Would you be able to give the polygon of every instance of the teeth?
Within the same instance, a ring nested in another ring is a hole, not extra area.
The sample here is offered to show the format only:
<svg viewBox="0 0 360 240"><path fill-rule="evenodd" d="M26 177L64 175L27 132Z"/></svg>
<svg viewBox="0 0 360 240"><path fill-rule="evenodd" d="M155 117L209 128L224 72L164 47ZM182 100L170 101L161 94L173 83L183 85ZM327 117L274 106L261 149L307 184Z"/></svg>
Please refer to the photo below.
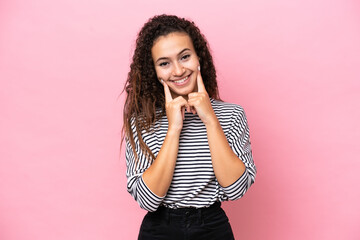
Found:
<svg viewBox="0 0 360 240"><path fill-rule="evenodd" d="M178 83L182 83L186 81L188 77L186 77L184 78L173 82Z"/></svg>

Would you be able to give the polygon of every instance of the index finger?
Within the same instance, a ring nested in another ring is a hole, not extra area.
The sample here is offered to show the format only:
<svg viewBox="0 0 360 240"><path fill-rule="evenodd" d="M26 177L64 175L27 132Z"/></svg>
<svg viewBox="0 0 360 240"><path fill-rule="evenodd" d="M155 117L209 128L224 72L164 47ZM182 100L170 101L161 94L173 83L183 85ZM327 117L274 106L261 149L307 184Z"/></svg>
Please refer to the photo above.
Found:
<svg viewBox="0 0 360 240"><path fill-rule="evenodd" d="M165 81L162 81L164 87L165 99L166 102L169 102L173 100L170 90L168 86Z"/></svg>
<svg viewBox="0 0 360 240"><path fill-rule="evenodd" d="M198 92L206 92L206 89L203 82L201 75L200 70L198 70L197 81Z"/></svg>

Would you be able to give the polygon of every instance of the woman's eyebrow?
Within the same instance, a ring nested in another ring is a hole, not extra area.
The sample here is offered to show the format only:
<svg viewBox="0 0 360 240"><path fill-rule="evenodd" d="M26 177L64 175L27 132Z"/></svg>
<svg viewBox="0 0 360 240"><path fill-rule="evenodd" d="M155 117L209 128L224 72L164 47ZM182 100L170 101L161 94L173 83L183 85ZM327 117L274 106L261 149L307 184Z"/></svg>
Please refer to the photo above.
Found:
<svg viewBox="0 0 360 240"><path fill-rule="evenodd" d="M184 49L177 54L178 56L182 54L184 52L191 49L187 48L186 48ZM162 57L158 59L157 59L155 63L156 63L161 60L165 60L169 58L166 57Z"/></svg>

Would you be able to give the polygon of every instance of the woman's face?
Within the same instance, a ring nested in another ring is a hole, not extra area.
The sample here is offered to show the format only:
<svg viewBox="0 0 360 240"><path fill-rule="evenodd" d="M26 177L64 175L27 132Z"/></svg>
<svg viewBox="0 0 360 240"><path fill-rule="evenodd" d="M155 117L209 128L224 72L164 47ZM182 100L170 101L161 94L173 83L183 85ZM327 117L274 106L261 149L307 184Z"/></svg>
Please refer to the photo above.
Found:
<svg viewBox="0 0 360 240"><path fill-rule="evenodd" d="M189 93L197 91L197 76L199 63L199 59L195 51L191 38L186 33L178 32L174 32L165 36L161 36L155 40L154 44L151 50L155 68L158 79L161 79L166 82L170 89L173 97L182 96L186 98Z"/></svg>

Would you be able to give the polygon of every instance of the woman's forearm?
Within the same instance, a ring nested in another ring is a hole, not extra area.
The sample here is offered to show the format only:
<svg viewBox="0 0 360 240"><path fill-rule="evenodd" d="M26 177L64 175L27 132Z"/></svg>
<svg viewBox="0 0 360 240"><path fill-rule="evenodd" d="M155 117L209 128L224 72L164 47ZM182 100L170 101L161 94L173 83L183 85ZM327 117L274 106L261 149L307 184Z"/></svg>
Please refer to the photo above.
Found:
<svg viewBox="0 0 360 240"><path fill-rule="evenodd" d="M165 196L171 183L176 163L177 156L178 152L180 131L175 131L169 130L166 136L163 144L156 158L152 164L143 174L143 179L148 188L155 194L160 197Z"/></svg>
<svg viewBox="0 0 360 240"><path fill-rule="evenodd" d="M213 120L206 124L207 133L209 146L211 154L212 162L215 175L219 183L223 187L227 187L233 183L244 173L245 169L245 165L237 156L230 147L225 135L219 122L216 116Z"/></svg>

